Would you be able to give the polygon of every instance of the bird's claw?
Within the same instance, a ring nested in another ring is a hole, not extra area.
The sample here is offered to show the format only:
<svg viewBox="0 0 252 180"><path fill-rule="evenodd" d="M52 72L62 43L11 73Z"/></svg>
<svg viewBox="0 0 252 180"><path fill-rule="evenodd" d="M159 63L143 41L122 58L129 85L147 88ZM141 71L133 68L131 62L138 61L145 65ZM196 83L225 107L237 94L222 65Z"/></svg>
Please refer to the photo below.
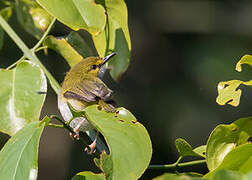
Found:
<svg viewBox="0 0 252 180"><path fill-rule="evenodd" d="M70 133L70 136L74 139L79 140L79 129L75 129L74 127L74 131L73 129L74 133Z"/></svg>
<svg viewBox="0 0 252 180"><path fill-rule="evenodd" d="M96 149L95 150L96 144L96 140L94 140L89 146L89 148L85 148L85 150L84 151L91 155L91 154L95 153Z"/></svg>

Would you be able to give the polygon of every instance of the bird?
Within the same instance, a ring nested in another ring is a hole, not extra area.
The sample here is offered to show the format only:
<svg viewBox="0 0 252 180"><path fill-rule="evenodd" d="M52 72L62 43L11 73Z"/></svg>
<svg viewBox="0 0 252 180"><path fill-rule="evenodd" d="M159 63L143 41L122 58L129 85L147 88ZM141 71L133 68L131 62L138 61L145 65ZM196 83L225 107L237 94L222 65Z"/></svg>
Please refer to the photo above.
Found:
<svg viewBox="0 0 252 180"><path fill-rule="evenodd" d="M59 92L58 99L58 108L65 122L69 122L70 127L73 129L74 133L73 137L77 139L79 138L79 131L88 132L92 132L93 135L94 127L88 122L87 118L83 116L79 117L73 117L71 109L73 109L76 111L83 111L87 107L94 104L97 104L103 109L107 112L116 112L116 108L109 102L112 102L112 90L108 88L106 84L102 81L102 77L106 70L106 64L116 53L114 52L102 58L98 57L89 57L85 58L71 68L63 80L62 87ZM97 144L98 130L93 141L89 146L91 151L86 150L90 154L94 153L96 146L96 144L100 146L100 149L104 149L106 147L101 141Z"/></svg>

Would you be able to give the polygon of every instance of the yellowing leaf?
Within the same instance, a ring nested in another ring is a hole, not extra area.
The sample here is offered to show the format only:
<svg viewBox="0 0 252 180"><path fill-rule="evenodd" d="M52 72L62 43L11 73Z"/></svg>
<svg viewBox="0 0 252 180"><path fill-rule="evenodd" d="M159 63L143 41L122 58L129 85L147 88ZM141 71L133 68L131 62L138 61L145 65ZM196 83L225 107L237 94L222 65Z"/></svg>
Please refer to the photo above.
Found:
<svg viewBox="0 0 252 180"><path fill-rule="evenodd" d="M246 82L238 80L232 80L228 81L224 81L219 83L217 87L218 93L218 97L217 95L216 102L220 105L224 105L227 103L235 107L239 105L240 101L240 97L242 92L240 88L239 90L238 88L241 84L245 85L250 86L252 85L252 80Z"/></svg>

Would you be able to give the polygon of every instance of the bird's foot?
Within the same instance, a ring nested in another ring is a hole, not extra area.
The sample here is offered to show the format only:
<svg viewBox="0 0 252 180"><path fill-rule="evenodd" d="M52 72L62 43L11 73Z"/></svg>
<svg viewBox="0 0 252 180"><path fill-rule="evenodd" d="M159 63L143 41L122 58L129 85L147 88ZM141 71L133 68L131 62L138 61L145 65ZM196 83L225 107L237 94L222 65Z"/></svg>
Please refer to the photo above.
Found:
<svg viewBox="0 0 252 180"><path fill-rule="evenodd" d="M70 136L74 139L79 140L79 127L78 126L73 129L74 133L69 133Z"/></svg>
<svg viewBox="0 0 252 180"><path fill-rule="evenodd" d="M89 148L85 148L85 150L84 151L91 155L92 154L95 152L96 142L96 138L89 146Z"/></svg>

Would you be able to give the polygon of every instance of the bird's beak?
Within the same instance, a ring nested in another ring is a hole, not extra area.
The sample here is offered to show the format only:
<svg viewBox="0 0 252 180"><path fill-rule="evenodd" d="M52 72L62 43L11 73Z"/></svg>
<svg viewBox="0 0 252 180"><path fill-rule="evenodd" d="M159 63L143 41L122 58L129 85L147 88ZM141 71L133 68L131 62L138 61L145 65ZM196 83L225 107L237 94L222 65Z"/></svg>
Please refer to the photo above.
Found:
<svg viewBox="0 0 252 180"><path fill-rule="evenodd" d="M106 64L106 62L109 62L107 61L111 59L111 56L112 58L115 54L116 56L116 52L114 52L108 55L103 58L103 63L100 65L102 66Z"/></svg>

